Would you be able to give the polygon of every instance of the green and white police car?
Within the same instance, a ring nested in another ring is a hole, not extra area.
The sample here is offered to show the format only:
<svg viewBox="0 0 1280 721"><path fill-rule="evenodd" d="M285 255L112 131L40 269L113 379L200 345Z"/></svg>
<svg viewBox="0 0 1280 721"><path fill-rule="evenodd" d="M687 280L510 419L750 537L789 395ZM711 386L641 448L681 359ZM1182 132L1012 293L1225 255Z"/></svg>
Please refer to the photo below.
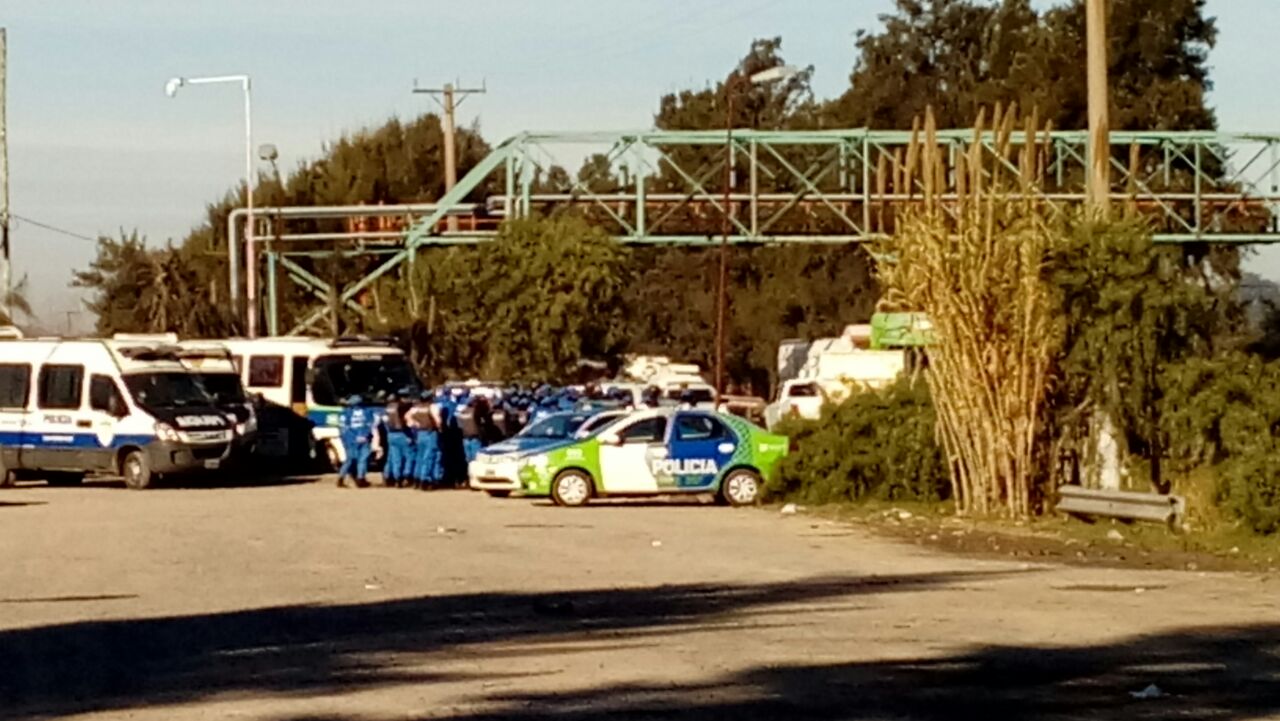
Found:
<svg viewBox="0 0 1280 721"><path fill-rule="evenodd" d="M765 479L771 477L790 446L787 437L770 433L741 418L705 410L659 408L632 413L601 430L597 435L572 444L559 446L524 459L518 475L525 495L549 497L558 505L581 506L594 497L714 493L719 500L737 506L757 503Z"/></svg>

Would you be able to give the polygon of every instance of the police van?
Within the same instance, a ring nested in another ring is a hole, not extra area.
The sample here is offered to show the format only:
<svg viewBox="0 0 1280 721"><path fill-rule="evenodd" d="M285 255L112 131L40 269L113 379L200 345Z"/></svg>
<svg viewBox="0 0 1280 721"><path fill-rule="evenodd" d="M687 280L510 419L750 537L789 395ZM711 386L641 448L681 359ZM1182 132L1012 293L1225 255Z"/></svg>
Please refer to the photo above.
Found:
<svg viewBox="0 0 1280 721"><path fill-rule="evenodd" d="M204 388L219 410L234 417L234 443L236 451L248 453L257 432L256 412L251 398L243 386L238 368L228 350L217 342L193 340L180 342L176 333L145 334L117 333L111 339L118 341L127 341L131 346L151 344L157 351L172 352Z"/></svg>
<svg viewBox="0 0 1280 721"><path fill-rule="evenodd" d="M408 389L416 394L420 389L421 383L407 356L391 343L363 337L329 339L302 337L270 337L255 339L228 339L215 341L228 350L249 393L258 395L269 405L287 409L310 422L316 450L336 466L346 458L337 425L345 399L358 395L365 405L382 409L389 395ZM263 437L268 435L266 417L260 420ZM268 440L261 437L260 445Z"/></svg>
<svg viewBox="0 0 1280 721"><path fill-rule="evenodd" d="M170 348L124 340L0 340L0 486L25 478L43 478L53 485L74 485L88 474L120 475L130 489L148 488L163 475L222 469L230 455L234 431L233 422L213 405L211 398Z"/></svg>

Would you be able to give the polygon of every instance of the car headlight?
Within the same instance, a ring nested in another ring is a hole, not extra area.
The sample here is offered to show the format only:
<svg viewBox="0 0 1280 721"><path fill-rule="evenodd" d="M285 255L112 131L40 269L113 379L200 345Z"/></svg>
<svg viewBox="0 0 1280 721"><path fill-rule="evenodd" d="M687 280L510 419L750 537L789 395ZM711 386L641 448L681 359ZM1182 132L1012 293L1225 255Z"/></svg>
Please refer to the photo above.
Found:
<svg viewBox="0 0 1280 721"><path fill-rule="evenodd" d="M521 459L520 466L530 468L536 470L541 470L545 469L548 463L547 457L544 455L536 455Z"/></svg>
<svg viewBox="0 0 1280 721"><path fill-rule="evenodd" d="M244 436L252 434L257 431L257 425L256 418L250 416L245 422L236 424L235 429L237 435Z"/></svg>
<svg viewBox="0 0 1280 721"><path fill-rule="evenodd" d="M167 423L161 422L157 422L154 427L155 434L158 440L168 442L179 442L181 439L179 434L172 426Z"/></svg>

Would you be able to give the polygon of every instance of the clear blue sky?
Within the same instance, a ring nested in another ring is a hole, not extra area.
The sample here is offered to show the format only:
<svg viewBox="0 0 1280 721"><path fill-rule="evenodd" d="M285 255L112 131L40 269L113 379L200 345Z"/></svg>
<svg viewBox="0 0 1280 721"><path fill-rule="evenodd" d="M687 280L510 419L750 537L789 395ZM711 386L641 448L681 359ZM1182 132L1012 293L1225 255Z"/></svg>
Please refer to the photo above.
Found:
<svg viewBox="0 0 1280 721"><path fill-rule="evenodd" d="M755 37L781 35L789 62L816 66L815 91L820 97L841 93L854 59L854 34L892 6L891 0L629 0L472 0L466 3L425 0L84 0L0 0L0 22L9 32L9 129L12 212L91 236L136 228L154 242L180 238L203 217L204 206L243 176L241 101L234 86L187 88L171 101L162 91L168 76L250 73L254 81L255 142L274 142L282 152L282 169L319 153L322 142L397 114L406 118L433 107L429 99L409 93L416 77L423 85L487 82L489 94L469 99L460 110L464 123L477 119L491 142L523 129L612 129L649 127L660 94L724 76ZM1220 41L1211 58L1215 105L1223 130L1280 130L1280 95L1272 91L1280 64L1272 52L1280 19L1278 0L1209 0L1209 13L1218 18ZM93 255L93 244L20 223L14 229L15 272L29 274L36 307L46 322L61 326L64 311L79 309L78 292L67 288L72 269L86 266ZM1280 280L1279 254L1262 254L1252 266Z"/></svg>

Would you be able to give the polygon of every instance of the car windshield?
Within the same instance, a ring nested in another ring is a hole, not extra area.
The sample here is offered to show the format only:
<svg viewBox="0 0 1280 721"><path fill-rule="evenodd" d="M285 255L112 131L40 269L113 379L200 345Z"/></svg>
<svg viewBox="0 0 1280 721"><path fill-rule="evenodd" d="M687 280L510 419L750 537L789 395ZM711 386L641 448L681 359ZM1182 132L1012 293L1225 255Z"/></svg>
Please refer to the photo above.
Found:
<svg viewBox="0 0 1280 721"><path fill-rule="evenodd" d="M405 356L398 354L364 354L325 356L315 359L314 366L313 398L318 405L337 406L350 396L359 396L367 401L380 402L389 395L408 389L416 396L421 388L419 379Z"/></svg>
<svg viewBox="0 0 1280 721"><path fill-rule="evenodd" d="M519 437L530 438L561 439L569 439L579 427L587 420L588 416L579 414L573 415L555 415L544 418L532 424L519 433Z"/></svg>
<svg viewBox="0 0 1280 721"><path fill-rule="evenodd" d="M124 376L124 382L135 402L143 408L177 408L193 406L207 406L214 402L195 374L183 372L134 373Z"/></svg>
<svg viewBox="0 0 1280 721"><path fill-rule="evenodd" d="M198 377L201 384L212 398L220 405L243 404L246 400L246 395L239 376L233 373L199 373Z"/></svg>
<svg viewBox="0 0 1280 721"><path fill-rule="evenodd" d="M591 418L580 426L574 434L576 438L588 438L597 434L607 426L625 416L627 413L602 413Z"/></svg>

